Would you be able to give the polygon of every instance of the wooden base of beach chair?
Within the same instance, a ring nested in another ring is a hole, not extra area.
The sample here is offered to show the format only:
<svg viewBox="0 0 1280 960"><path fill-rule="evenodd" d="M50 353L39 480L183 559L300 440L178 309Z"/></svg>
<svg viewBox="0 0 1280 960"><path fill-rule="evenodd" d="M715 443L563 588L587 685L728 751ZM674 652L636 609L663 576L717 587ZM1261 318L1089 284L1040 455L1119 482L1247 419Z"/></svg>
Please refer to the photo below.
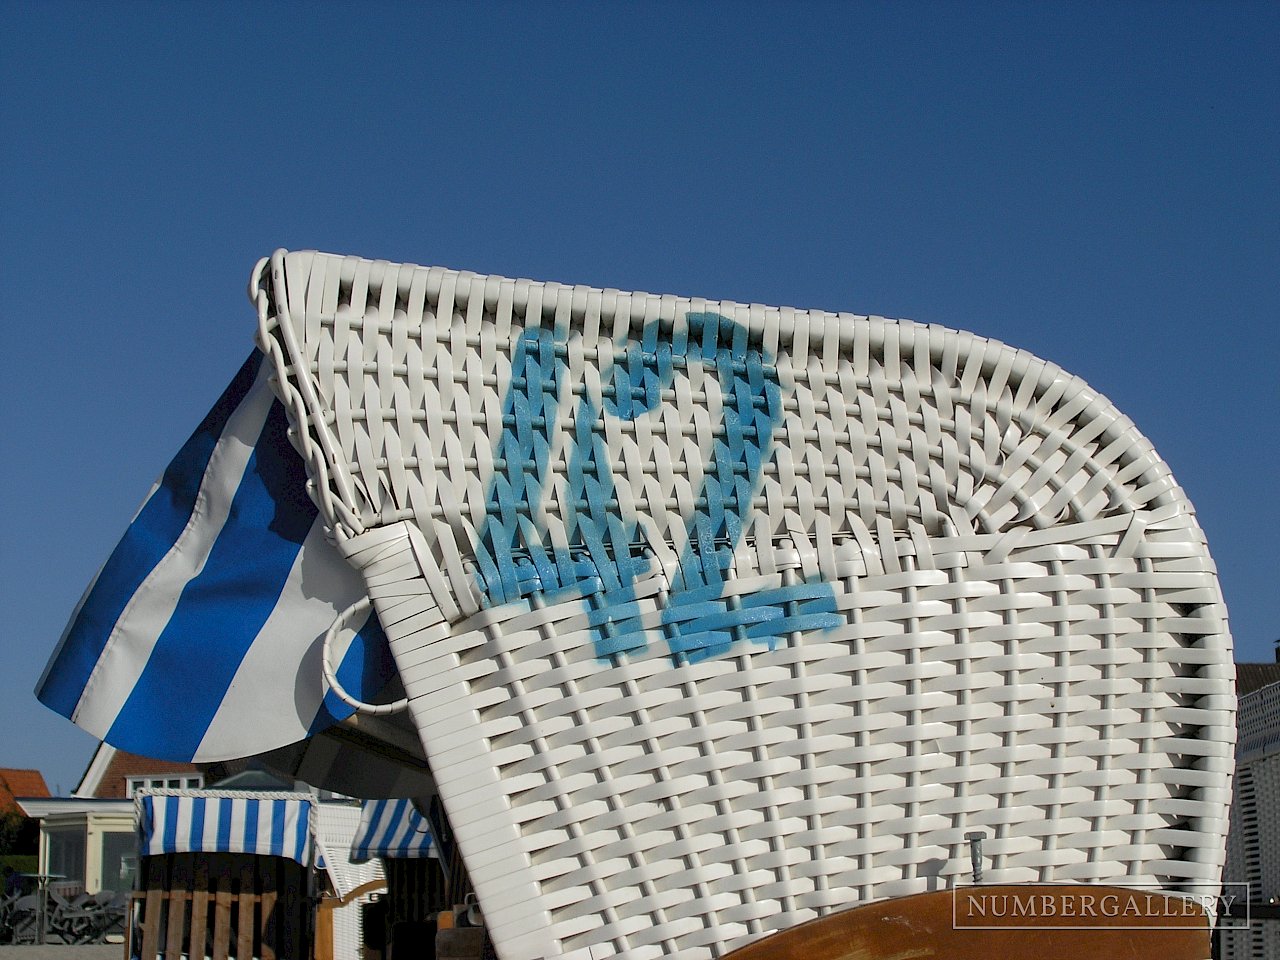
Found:
<svg viewBox="0 0 1280 960"><path fill-rule="evenodd" d="M937 957L952 960L1002 960L1006 958L1049 960L1125 957L1134 960L1206 960L1210 955L1209 919L1197 901L1130 888L1094 885L1004 885L962 888L885 900L840 912L796 926L732 951L723 960L889 960L893 958Z"/></svg>
<svg viewBox="0 0 1280 960"><path fill-rule="evenodd" d="M143 857L140 890L134 894L132 926L133 955L158 960L176 960L184 956L226 960L290 960L312 956L312 903L307 896L306 868L286 858L223 853L178 853Z"/></svg>

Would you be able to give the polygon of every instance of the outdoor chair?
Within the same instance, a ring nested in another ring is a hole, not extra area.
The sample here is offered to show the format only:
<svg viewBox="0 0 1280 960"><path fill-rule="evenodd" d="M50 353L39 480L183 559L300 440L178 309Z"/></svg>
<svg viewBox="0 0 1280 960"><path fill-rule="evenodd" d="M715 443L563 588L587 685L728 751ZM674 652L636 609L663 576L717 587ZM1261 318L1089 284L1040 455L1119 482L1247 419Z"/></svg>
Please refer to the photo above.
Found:
<svg viewBox="0 0 1280 960"><path fill-rule="evenodd" d="M10 942L16 944L37 942L39 938L40 907L38 894L27 894L18 898L12 905L9 921Z"/></svg>
<svg viewBox="0 0 1280 960"><path fill-rule="evenodd" d="M1231 649L1219 584L1190 504L1148 442L1107 400L1051 363L971 333L886 319L548 284L284 250L259 264L250 287L295 444L309 467L311 493L344 556L362 573L408 697L373 712L408 706L499 957L708 957L851 904L926 891L969 879L971 835L980 835L988 882L1128 882L1170 891L1203 890L1220 881L1234 735ZM363 600L334 626L364 616Z"/></svg>
<svg viewBox="0 0 1280 960"><path fill-rule="evenodd" d="M105 942L107 936L112 933L123 934L128 900L127 894L103 891L95 894L85 894L71 901L51 902L50 909L49 930L59 936L65 943L84 944Z"/></svg>
<svg viewBox="0 0 1280 960"><path fill-rule="evenodd" d="M64 943L80 943L89 926L89 917L84 908L90 902L91 896L82 890L78 893L68 896L51 887L46 891L45 924L46 937L53 936Z"/></svg>
<svg viewBox="0 0 1280 960"><path fill-rule="evenodd" d="M112 936L124 934L129 902L128 893L104 891L96 895L91 908L93 925L90 934L89 942L102 943Z"/></svg>
<svg viewBox="0 0 1280 960"><path fill-rule="evenodd" d="M12 894L0 895L0 943L7 943L12 941L12 921L15 905L21 894Z"/></svg>

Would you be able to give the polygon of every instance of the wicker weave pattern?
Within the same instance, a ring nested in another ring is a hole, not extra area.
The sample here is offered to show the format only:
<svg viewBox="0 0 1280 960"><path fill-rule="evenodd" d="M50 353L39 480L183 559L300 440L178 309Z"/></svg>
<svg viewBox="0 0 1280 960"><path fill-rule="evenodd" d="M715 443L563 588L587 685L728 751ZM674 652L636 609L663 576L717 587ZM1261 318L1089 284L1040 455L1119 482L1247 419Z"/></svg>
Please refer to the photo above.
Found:
<svg viewBox="0 0 1280 960"><path fill-rule="evenodd" d="M394 651L437 782L500 952L506 959L567 954L704 957L858 899L904 894L965 871L964 833L987 830L988 877L997 881L1143 879L1165 888L1219 876L1233 735L1230 642L1214 571L1189 505L1143 437L1084 383L1023 352L942 327L550 285L310 254L277 255L256 287L263 347L274 360L320 506L347 556L362 571Z"/></svg>

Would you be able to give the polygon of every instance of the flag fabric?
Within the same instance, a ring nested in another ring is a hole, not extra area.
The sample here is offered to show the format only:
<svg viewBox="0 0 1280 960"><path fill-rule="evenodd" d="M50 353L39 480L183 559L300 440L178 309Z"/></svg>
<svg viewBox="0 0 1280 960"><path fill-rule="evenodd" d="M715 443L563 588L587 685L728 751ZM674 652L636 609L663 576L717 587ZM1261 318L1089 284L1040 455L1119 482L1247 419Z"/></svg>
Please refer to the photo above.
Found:
<svg viewBox="0 0 1280 960"><path fill-rule="evenodd" d="M312 861L312 796L304 793L250 793L226 791L144 791L136 799L140 855L147 856L174 853L203 852L242 853L289 858L307 867Z"/></svg>
<svg viewBox="0 0 1280 960"><path fill-rule="evenodd" d="M321 671L322 638L339 613L366 594L362 582L325 536L317 510L307 494L305 465L288 440L286 412L270 390L262 355L256 350L163 474L75 610L36 690L40 701L117 748L156 758L207 761L246 757L296 742L349 716L352 710L327 688ZM340 637L334 651L341 685L361 700L373 699L396 672L384 635L373 613L365 623Z"/></svg>

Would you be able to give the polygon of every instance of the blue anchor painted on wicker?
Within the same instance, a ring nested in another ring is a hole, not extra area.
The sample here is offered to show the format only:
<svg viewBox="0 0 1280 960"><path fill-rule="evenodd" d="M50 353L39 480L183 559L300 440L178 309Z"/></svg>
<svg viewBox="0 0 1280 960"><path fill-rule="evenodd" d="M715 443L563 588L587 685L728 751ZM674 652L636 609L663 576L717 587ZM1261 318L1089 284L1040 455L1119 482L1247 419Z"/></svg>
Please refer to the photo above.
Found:
<svg viewBox="0 0 1280 960"><path fill-rule="evenodd" d="M650 641L633 587L651 566L637 523L623 516L615 493L614 467L601 426L601 412L582 386L568 383L567 344L552 329L527 329L516 345L486 517L478 534L476 558L490 603L507 603L537 592L549 597L571 590L584 596L598 657L643 651ZM829 583L808 583L760 591L744 596L725 596L725 574L731 565L782 414L781 392L772 360L749 346L746 328L717 313L689 313L669 340L659 338L657 324L647 326L640 341L621 346L613 359L610 382L603 388L604 414L627 422L657 412L676 375L696 364L715 371L722 393L723 419L692 515L686 518L686 543L662 614L662 634L671 653L694 661L725 653L740 639L773 645L788 633L828 628L840 622ZM567 546L553 547L539 518L561 397L566 389L578 395L563 492Z"/></svg>

